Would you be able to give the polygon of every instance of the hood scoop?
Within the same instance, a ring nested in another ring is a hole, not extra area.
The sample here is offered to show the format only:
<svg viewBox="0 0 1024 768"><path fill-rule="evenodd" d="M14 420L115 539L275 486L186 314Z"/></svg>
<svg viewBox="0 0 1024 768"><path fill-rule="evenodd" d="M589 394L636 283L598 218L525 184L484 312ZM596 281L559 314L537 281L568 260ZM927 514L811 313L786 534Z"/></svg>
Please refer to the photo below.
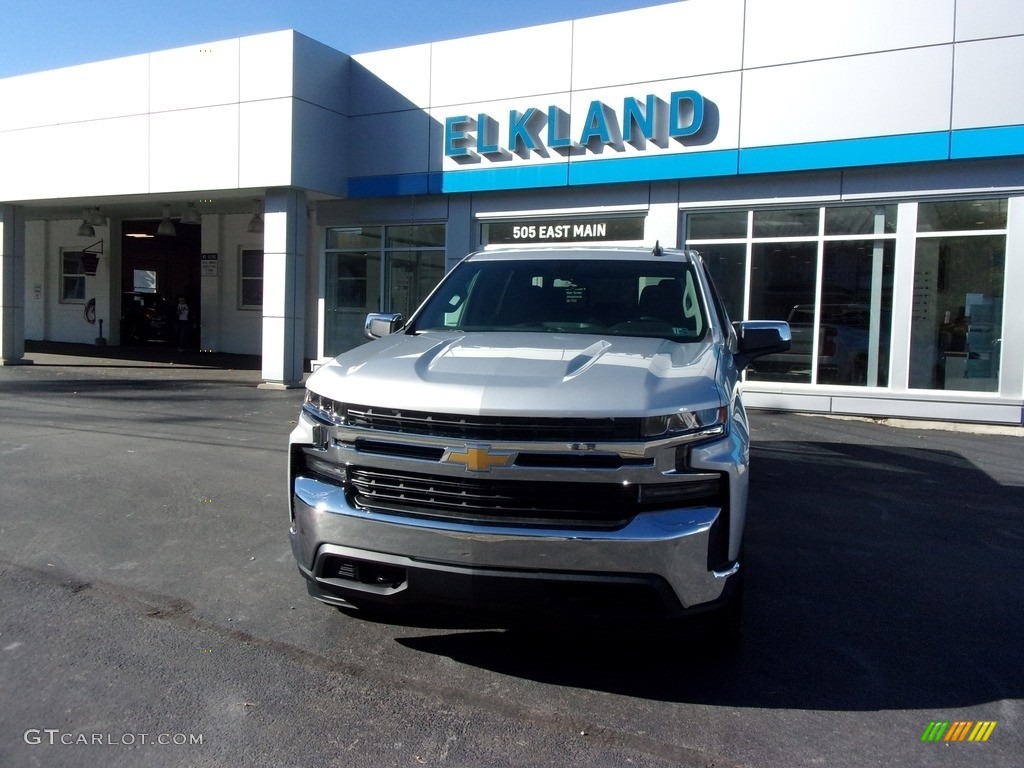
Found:
<svg viewBox="0 0 1024 768"><path fill-rule="evenodd" d="M568 381L582 374L590 368L612 347L611 343L605 340L600 340L583 350L568 363L566 373L562 381Z"/></svg>

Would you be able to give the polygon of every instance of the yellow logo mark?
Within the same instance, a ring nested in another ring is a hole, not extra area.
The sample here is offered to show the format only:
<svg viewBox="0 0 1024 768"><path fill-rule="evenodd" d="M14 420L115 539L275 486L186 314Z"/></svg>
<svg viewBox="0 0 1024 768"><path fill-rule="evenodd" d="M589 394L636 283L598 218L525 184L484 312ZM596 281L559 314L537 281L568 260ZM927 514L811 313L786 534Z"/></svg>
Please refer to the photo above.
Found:
<svg viewBox="0 0 1024 768"><path fill-rule="evenodd" d="M464 465L467 471L482 472L490 471L494 467L504 467L510 465L514 455L512 452L502 451L491 451L488 446L467 446L464 450L448 449L443 456L443 461Z"/></svg>

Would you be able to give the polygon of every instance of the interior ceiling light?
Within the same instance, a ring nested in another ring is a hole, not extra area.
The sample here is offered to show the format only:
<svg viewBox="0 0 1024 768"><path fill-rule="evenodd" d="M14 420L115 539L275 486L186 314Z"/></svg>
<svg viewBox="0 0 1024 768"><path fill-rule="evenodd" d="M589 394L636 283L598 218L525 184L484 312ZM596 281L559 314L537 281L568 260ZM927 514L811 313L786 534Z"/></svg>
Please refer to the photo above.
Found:
<svg viewBox="0 0 1024 768"><path fill-rule="evenodd" d="M170 217L170 210L169 206L164 206L162 212L162 219L157 229L157 235L168 236L173 236L177 235L175 226Z"/></svg>
<svg viewBox="0 0 1024 768"><path fill-rule="evenodd" d="M95 231L93 226L90 222L90 213L88 210L84 210L82 223L78 229L77 234L78 236L89 237L95 237Z"/></svg>
<svg viewBox="0 0 1024 768"><path fill-rule="evenodd" d="M248 225L247 230L250 233L255 233L262 234L264 231L264 223L260 214L260 201L255 199L253 206L253 216Z"/></svg>
<svg viewBox="0 0 1024 768"><path fill-rule="evenodd" d="M189 203L182 214L180 221L185 224L201 224L201 217L199 212L196 208L194 203Z"/></svg>

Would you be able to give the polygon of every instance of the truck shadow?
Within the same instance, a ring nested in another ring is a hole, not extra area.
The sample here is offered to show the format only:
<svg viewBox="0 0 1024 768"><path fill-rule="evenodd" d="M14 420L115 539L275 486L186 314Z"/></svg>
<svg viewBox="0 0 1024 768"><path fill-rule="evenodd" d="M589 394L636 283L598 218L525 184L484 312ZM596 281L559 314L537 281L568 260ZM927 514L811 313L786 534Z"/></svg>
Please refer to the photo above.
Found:
<svg viewBox="0 0 1024 768"><path fill-rule="evenodd" d="M958 454L935 450L836 443L768 442L754 448L747 544L748 581L743 644L732 654L721 652L698 639L670 644L593 627L575 632L469 632L400 638L402 645L501 673L551 684L597 690L646 699L727 706L839 710L926 709L960 707L1024 696L1024 660L1018 641L1024 634L1024 594L1019 585L1024 566L1024 488L1000 485Z"/></svg>

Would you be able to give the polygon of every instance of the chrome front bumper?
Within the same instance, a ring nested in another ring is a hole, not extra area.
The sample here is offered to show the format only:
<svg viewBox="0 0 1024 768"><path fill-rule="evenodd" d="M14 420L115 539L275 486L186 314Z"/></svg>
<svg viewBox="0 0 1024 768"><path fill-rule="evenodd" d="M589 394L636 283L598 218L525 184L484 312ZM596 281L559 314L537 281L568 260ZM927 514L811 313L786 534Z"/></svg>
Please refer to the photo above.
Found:
<svg viewBox="0 0 1024 768"><path fill-rule="evenodd" d="M518 594L535 604L534 586L544 586L543 593L553 595L569 585L628 596L630 589L653 596L659 611L672 616L722 599L729 579L739 571L738 561L723 571L708 570L708 551L712 527L722 511L712 506L642 513L618 530L573 530L463 524L369 511L351 506L342 487L301 475L293 479L292 551L314 597L330 604L362 603L489 602Z"/></svg>

